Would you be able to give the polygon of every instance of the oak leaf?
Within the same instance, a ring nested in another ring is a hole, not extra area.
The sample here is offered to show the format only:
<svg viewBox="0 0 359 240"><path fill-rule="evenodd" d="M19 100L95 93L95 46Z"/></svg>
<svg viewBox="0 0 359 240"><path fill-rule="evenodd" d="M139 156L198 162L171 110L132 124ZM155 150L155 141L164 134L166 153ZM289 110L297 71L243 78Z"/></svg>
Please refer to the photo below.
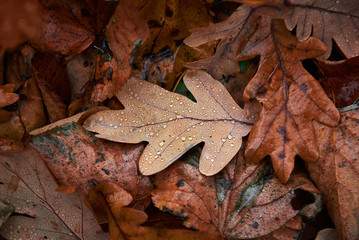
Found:
<svg viewBox="0 0 359 240"><path fill-rule="evenodd" d="M320 195L318 190L304 174L297 173L285 184L281 183L279 179L273 176L270 164L263 162L257 165L246 165L242 150L219 174L210 177L202 175L198 170L198 158L195 154L189 155L181 161L175 163L165 170L155 175L154 181L156 186L152 193L152 199L156 207L173 214L185 217L185 226L208 232L223 239L293 239L302 228L301 213L310 217L314 216L304 214L309 208L316 211L320 210ZM313 196L315 202L308 202L308 200L300 200L300 194L303 190ZM294 202L302 202L298 205Z"/></svg>
<svg viewBox="0 0 359 240"><path fill-rule="evenodd" d="M231 159L242 145L242 137L250 132L252 121L246 118L246 112L238 106L221 84L203 71L190 71L184 77L184 82L193 95L197 102L192 101L184 96L166 91L158 86L135 78L129 79L127 84L120 91L117 96L125 108L124 110L99 112L91 116L85 121L84 126L87 130L99 133L97 137L119 142L136 143L143 141L149 142L140 158L139 169L144 175L150 175L158 172L165 168L198 143L205 142L200 162L200 172L206 175L213 175L220 171Z"/></svg>
<svg viewBox="0 0 359 240"><path fill-rule="evenodd" d="M253 162L258 162L269 154L278 177L284 182L288 180L294 167L294 159L297 154L306 161L315 162L320 157L315 137L312 120L334 127L339 121L339 113L332 102L328 98L319 84L303 67L300 60L311 58L319 55L324 52L325 46L317 39L311 38L300 44L296 39L285 27L282 21L271 20L267 17L263 17L258 29L251 37L238 55L239 59L254 58L257 54L261 56L257 73L249 83L244 91L244 98L247 102L251 98L255 98L263 104L261 113L250 134L248 144L246 148L246 160Z"/></svg>
<svg viewBox="0 0 359 240"><path fill-rule="evenodd" d="M329 213L335 224L338 233L342 239L357 239L359 235L359 225L358 221L359 211L359 194L358 190L359 174L359 163L358 159L359 153L359 110L357 109L341 113L341 122L336 128L329 127L319 123L315 124L316 140L319 144L320 159L315 163L308 163L307 167L310 174L311 178L323 194L323 200L327 207Z"/></svg>
<svg viewBox="0 0 359 240"><path fill-rule="evenodd" d="M28 148L23 151L14 153L0 154L0 201L10 204L15 208L14 213L6 221L0 230L0 235L5 238L28 239L38 238L59 239L108 239L108 234L102 232L93 215L81 199L82 195L66 195L56 191L58 185L39 155L34 149Z"/></svg>
<svg viewBox="0 0 359 240"><path fill-rule="evenodd" d="M107 213L109 220L109 230L111 235L111 239L118 240L127 239L150 240L154 239L163 240L179 240L184 239L195 240L206 239L210 240L218 239L217 237L205 232L201 232L181 229L169 229L146 226L140 226L147 221L148 217L146 213L137 209L132 208L128 206L132 200L132 196L122 188L112 183L102 183L97 186L95 191L91 191L89 201L91 205L101 205L103 211Z"/></svg>

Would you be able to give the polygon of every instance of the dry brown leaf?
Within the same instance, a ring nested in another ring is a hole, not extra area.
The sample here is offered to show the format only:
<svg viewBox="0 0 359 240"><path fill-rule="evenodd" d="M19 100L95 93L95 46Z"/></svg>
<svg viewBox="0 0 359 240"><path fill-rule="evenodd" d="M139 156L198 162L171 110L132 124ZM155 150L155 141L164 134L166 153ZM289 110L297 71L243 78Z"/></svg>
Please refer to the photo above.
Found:
<svg viewBox="0 0 359 240"><path fill-rule="evenodd" d="M335 224L337 231L342 239L357 239L359 235L359 225L358 221L359 211L359 194L358 190L359 174L359 109L341 113L341 122L337 127L333 128L317 123L315 126L316 140L319 144L320 158L318 162L308 164L308 168L311 178L316 184L323 194L323 199L328 209L328 211Z"/></svg>
<svg viewBox="0 0 359 240"><path fill-rule="evenodd" d="M108 234L102 232L93 215L81 200L81 195L66 195L56 191L57 185L54 179L41 159L40 155L33 149L29 148L21 152L2 154L0 156L0 200L9 204L15 207L15 213L9 217L0 230L0 235L5 238L10 239L14 238L19 239L37 239L41 238L46 239L108 239Z"/></svg>
<svg viewBox="0 0 359 240"><path fill-rule="evenodd" d="M290 179L286 185L282 184L279 179L273 176L270 164L262 163L258 165L247 165L244 160L242 151L240 151L237 158L230 162L223 171L212 177L202 176L198 170L198 158L194 155L189 155L187 159L175 163L167 169L155 175L156 188L152 191L152 200L157 207L173 214L185 217L184 225L216 235L222 239L294 239L302 227L300 214L304 214L309 209L320 211L320 193L305 175L296 173L294 177ZM296 196L303 191L308 191L315 199L314 203ZM300 203L297 207L295 203L297 197Z"/></svg>
<svg viewBox="0 0 359 240"><path fill-rule="evenodd" d="M101 139L97 139L90 133L86 131L79 125L74 122L65 123L62 119L63 125L51 129L32 138L32 144L41 154L48 167L52 172L60 186L83 186L87 187L92 185L93 181L98 182L108 181L116 183L131 193L136 201L142 206L146 207L149 202L149 196L152 188L152 184L149 178L138 174L137 162L143 149L143 144L133 145L120 144L106 141ZM73 121L77 121L78 115L75 119L69 118Z"/></svg>
<svg viewBox="0 0 359 240"><path fill-rule="evenodd" d="M160 240L183 240L181 239L198 240L204 239L211 240L218 239L217 237L208 233L181 229L167 229L141 226L141 224L145 223L148 217L145 212L133 208L125 207L130 204L132 200L132 196L126 191L114 184L110 183L103 183L96 187L97 192L92 192L92 199L97 201L89 202L96 204L101 203L101 204L108 216L109 220L109 228L111 235L111 240L122 240L126 239L141 240L151 240L155 239Z"/></svg>
<svg viewBox="0 0 359 240"><path fill-rule="evenodd" d="M302 42L306 40L311 36L320 39L328 47L325 53L318 58L321 59L326 59L331 55L334 40L346 58L351 58L359 55L359 11L358 2L354 0L308 0L304 1L300 0L292 0L288 1L285 1L283 15L282 15L289 30L296 29L296 35L299 41Z"/></svg>
<svg viewBox="0 0 359 240"><path fill-rule="evenodd" d="M270 1L263 5L254 6L243 4L225 21L202 28L195 31L183 42L190 46L195 47L208 42L221 39L215 55L210 58L204 59L192 66L196 68L205 67L212 74L219 71L218 75L212 75L218 78L221 74L228 75L228 68L235 68L234 55L241 43L245 43L246 39L252 34L256 27L256 19L262 16L267 16L273 19L283 18L288 28L292 31L296 26L296 33L300 42L307 40L311 35L319 39L325 43L327 47L326 51L320 56L316 56L322 59L327 59L332 51L332 43L333 39L347 58L354 57L359 55L359 38L357 33L359 20L359 9L355 1L351 0L343 1L330 0L317 1L309 0L305 1L296 0L284 1L280 4L276 1ZM219 69L214 68L219 65Z"/></svg>
<svg viewBox="0 0 359 240"><path fill-rule="evenodd" d="M175 0L171 1L159 0L137 0L134 4L149 27L150 31L149 36L142 46L138 47L138 51L137 55L142 57L133 60L140 70L141 69L142 78L154 83L163 83L166 89L170 89L173 85L174 81L184 69L181 63L189 61L194 57L198 60L201 55L188 47L183 47L182 40L190 35L190 30L200 27L204 27L210 23L210 17L204 4L200 1L184 0ZM209 54L213 54L212 50Z"/></svg>
<svg viewBox="0 0 359 240"><path fill-rule="evenodd" d="M118 111L107 111L99 112L89 117L84 124L85 129L99 133L97 137L119 142L136 143L143 141L150 142L141 156L139 166L141 173L149 175L159 172L172 163L192 147L201 142L205 142L200 162L200 172L206 175L214 175L226 166L242 145L242 137L248 134L251 128L252 120L246 118L246 112L237 105L223 86L204 71L190 71L184 77L184 82L195 98L197 102L192 101L184 96L167 91L156 85L134 78L129 79L127 83L117 95L117 96L126 109Z"/></svg>
<svg viewBox="0 0 359 240"><path fill-rule="evenodd" d="M116 63L117 67L113 69L112 84L113 84L111 94L115 94L127 80L131 72L130 60L134 45L138 41L145 41L149 33L149 30L146 24L141 18L138 11L132 6L132 1L128 0L124 0L119 3L106 28L106 38L117 61ZM113 96L109 96L110 99Z"/></svg>
<svg viewBox="0 0 359 240"><path fill-rule="evenodd" d="M339 112L328 98L319 84L302 66L301 60L315 57L324 52L325 46L317 39L311 38L300 44L296 39L285 27L282 21L272 21L267 17L263 17L258 29L251 37L241 51L238 59L246 59L261 55L259 66L256 74L246 87L243 98L248 101L252 98L259 100L263 105L262 111L249 136L249 140L246 149L246 160L257 163L267 155L270 155L276 174L284 183L288 180L294 167L294 159L297 154L306 161L315 162L319 157L319 153L312 122L314 120L333 127L339 122Z"/></svg>
<svg viewBox="0 0 359 240"><path fill-rule="evenodd" d="M10 105L18 101L19 100L19 96L13 92L15 89L15 84L8 84L0 86L0 108Z"/></svg>

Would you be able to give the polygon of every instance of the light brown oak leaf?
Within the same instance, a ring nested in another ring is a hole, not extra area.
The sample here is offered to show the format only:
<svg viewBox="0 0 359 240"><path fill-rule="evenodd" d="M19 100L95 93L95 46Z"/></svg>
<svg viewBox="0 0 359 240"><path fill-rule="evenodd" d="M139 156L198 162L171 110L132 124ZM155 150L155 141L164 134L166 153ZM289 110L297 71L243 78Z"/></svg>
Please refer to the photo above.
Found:
<svg viewBox="0 0 359 240"><path fill-rule="evenodd" d="M199 166L201 173L208 175L214 175L226 166L242 145L242 137L248 134L251 128L253 119L247 120L245 111L239 107L231 97L222 84L203 71L193 71L187 72L184 78L184 82L195 98L197 102L192 101L184 96L167 91L156 85L134 78L129 79L127 84L121 89L117 96L125 108L124 110L99 112L91 116L85 121L84 126L87 130L99 133L97 137L119 142L136 143L143 141L149 142L140 158L139 167L142 174L149 175L156 173L164 169L191 148L201 142L205 142Z"/></svg>
<svg viewBox="0 0 359 240"><path fill-rule="evenodd" d="M89 209L84 205L81 193L68 195L56 191L58 186L55 180L36 150L27 147L24 151L13 153L0 154L0 201L14 206L14 211L5 222L0 229L0 235L7 239L57 239L90 240L95 239L104 240L109 238L108 234L103 232Z"/></svg>
<svg viewBox="0 0 359 240"><path fill-rule="evenodd" d="M261 56L257 73L249 83L244 92L244 98L247 102L252 98L259 100L263 105L262 111L249 136L249 140L245 150L246 160L257 163L267 155L270 155L275 171L280 179L284 182L288 180L294 167L294 159L297 154L306 161L315 162L320 157L313 127L313 120L333 127L339 122L339 113L334 104L330 101L317 81L303 68L301 60L316 57L325 51L325 46L317 39L311 38L300 44L296 38L286 29L282 20L271 20L267 17L263 17L257 31L251 37L240 52L238 59L247 59Z"/></svg>
<svg viewBox="0 0 359 240"><path fill-rule="evenodd" d="M359 193L358 189L359 177L359 163L358 159L359 153L359 109L341 113L341 123L335 128L329 127L319 123L315 124L316 139L319 144L320 160L315 163L308 163L307 166L311 178L316 184L323 194L323 199L328 209L329 214L333 220L338 233L342 239L357 239L359 235Z"/></svg>
<svg viewBox="0 0 359 240"><path fill-rule="evenodd" d="M241 150L237 156L221 172L214 176L203 176L198 170L198 154L189 154L165 170L155 175L154 182L156 186L152 193L152 199L156 207L173 214L185 217L185 226L208 232L222 239L294 239L302 227L301 213L309 217L314 217L316 211L320 210L321 198L317 189L304 174L298 173L285 184L273 175L273 170L270 164L263 162L257 165L246 164ZM305 192L313 196L312 202L299 196ZM298 206L295 202L301 202ZM314 210L311 214L309 209Z"/></svg>

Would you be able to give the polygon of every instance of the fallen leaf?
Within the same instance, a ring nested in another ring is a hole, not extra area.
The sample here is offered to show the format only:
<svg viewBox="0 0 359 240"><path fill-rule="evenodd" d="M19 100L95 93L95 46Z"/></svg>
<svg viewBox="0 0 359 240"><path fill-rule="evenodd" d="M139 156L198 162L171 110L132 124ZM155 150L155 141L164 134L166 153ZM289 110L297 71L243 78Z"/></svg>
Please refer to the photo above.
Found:
<svg viewBox="0 0 359 240"><path fill-rule="evenodd" d="M8 84L0 86L0 108L10 105L18 101L19 100L19 96L13 92L15 89L15 84Z"/></svg>
<svg viewBox="0 0 359 240"><path fill-rule="evenodd" d="M207 25L211 22L211 18L208 14L205 5L201 1L181 0L168 1L162 0L140 0L134 2L135 7L139 10L141 17L146 21L150 31L147 40L143 44L138 46L137 52L132 52L140 57L133 59L134 64L140 69L142 75L142 79L146 79L154 83L163 83L166 89L170 89L178 76L184 69L182 63L188 61L193 57L197 59L202 55L192 49L183 46L182 41L189 35L191 30L199 27L203 27ZM208 49L211 54L214 52L210 49ZM203 54L202 57L207 55Z"/></svg>
<svg viewBox="0 0 359 240"><path fill-rule="evenodd" d="M34 78L31 78L25 82L21 91L20 94L22 98L15 107L16 107L16 111L12 111L12 116L10 120L6 122L0 124L0 138L7 138L16 140L20 140L29 132L41 126L45 125L47 121L46 118L39 89Z"/></svg>
<svg viewBox="0 0 359 240"><path fill-rule="evenodd" d="M205 142L202 156L200 162L200 172L206 175L214 175L226 166L242 145L242 138L250 131L253 119L249 120L245 116L246 112L238 106L221 84L204 71L190 71L184 77L184 82L193 95L197 102L192 101L184 96L167 91L156 85L134 78L129 79L127 84L120 91L117 96L125 108L124 110L99 112L91 116L85 121L84 126L87 130L99 133L97 137L119 142L136 143L143 141L149 142L140 158L139 167L142 174L149 175L159 172L172 163L192 147L201 142Z"/></svg>
<svg viewBox="0 0 359 240"><path fill-rule="evenodd" d="M19 44L29 40L39 35L39 28L41 21L38 13L40 8L38 1L34 0L14 0L12 1L2 1L0 4L0 23L1 21L0 32L1 37L0 40L0 56L3 56L4 52L8 49L14 48Z"/></svg>
<svg viewBox="0 0 359 240"><path fill-rule="evenodd" d="M315 240L335 240L340 239L340 237L337 232L336 229L327 228L325 229L324 229L320 231L319 232L316 237Z"/></svg>
<svg viewBox="0 0 359 240"><path fill-rule="evenodd" d="M156 207L173 214L185 217L185 226L204 231L223 239L294 239L302 227L302 222L300 216L310 209L320 210L320 197L319 192L307 177L303 174L296 173L294 177L289 180L286 185L282 184L279 179L273 176L270 164L266 163L261 163L257 165L247 165L243 157L243 151L240 151L237 158L230 162L223 171L212 177L201 175L198 169L198 156L190 155L182 161L178 161L167 169L155 175L154 181L156 186L152 193L152 199ZM313 199L296 200L302 191L309 192ZM315 213L307 216L314 217ZM299 206L293 202L300 202Z"/></svg>
<svg viewBox="0 0 359 240"><path fill-rule="evenodd" d="M348 0L344 1L332 0L308 1L304 2L299 0L293 0L289 1L285 1L284 5L283 18L287 27L291 32L295 27L297 39L301 42L303 42L312 36L321 40L326 45L327 49L325 53L317 59L326 59L331 55L334 40L337 45L346 58L351 58L359 55L359 38L356 32L359 31L359 9L356 0Z"/></svg>
<svg viewBox="0 0 359 240"><path fill-rule="evenodd" d="M0 230L1 236L8 239L12 238L21 239L37 238L52 239L108 239L108 234L102 232L93 215L81 200L81 195L66 195L56 191L57 184L38 154L34 149L28 148L21 152L14 153L0 154L0 192L0 200L7 203L11 203L15 208L14 213L6 221Z"/></svg>
<svg viewBox="0 0 359 240"><path fill-rule="evenodd" d="M185 44L195 47L208 42L221 39L218 45L215 55L210 58L203 59L191 66L195 68L205 67L216 79L222 74L228 75L228 68L233 68L236 64L234 55L241 44L245 43L248 37L253 33L256 28L256 22L259 17L266 16L275 19L282 18L290 31L295 29L299 42L303 42L311 36L315 37L324 42L327 47L322 56L315 56L321 59L327 59L332 51L332 44L333 39L346 57L349 58L359 55L359 39L355 32L358 31L359 10L356 6L356 2L348 0L344 2L332 0L330 1L308 1L306 2L293 0L295 1L283 1L279 4L278 1L266 1L257 6L249 4L243 4L225 21L195 30L189 37L184 40ZM334 27L328 28L329 25Z"/></svg>
<svg viewBox="0 0 359 240"><path fill-rule="evenodd" d="M15 209L15 207L9 203L3 202L5 201L0 200L0 229L2 226L8 218L14 211Z"/></svg>
<svg viewBox="0 0 359 240"><path fill-rule="evenodd" d="M248 102L251 98L255 98L263 104L261 113L250 134L245 153L247 161L257 163L267 155L271 156L275 172L284 183L288 180L294 167L294 159L297 154L306 161L315 162L319 157L319 152L313 128L313 120L333 127L339 122L339 112L328 98L319 84L302 66L301 60L316 57L325 51L325 47L318 39L310 38L301 44L285 27L282 21L271 20L267 17L263 17L258 29L251 37L238 55L238 59L249 59L259 55L261 56L257 72L247 86L244 92L244 100Z"/></svg>
<svg viewBox="0 0 359 240"><path fill-rule="evenodd" d="M66 55L76 54L81 52L89 46L95 39L93 29L87 25L83 25L81 22L81 17L73 14L77 9L81 10L81 1L77 1L73 4L69 3L71 7L70 7L63 1L41 1L40 15L41 19L40 33L37 37L32 39L31 44L33 45L42 52L55 53Z"/></svg>
<svg viewBox="0 0 359 240"><path fill-rule="evenodd" d="M117 67L113 69L112 82L113 85L111 94L115 94L127 80L131 72L130 60L132 51L137 41L145 41L149 32L147 25L141 18L138 11L132 6L132 1L124 0L119 3L106 28L106 39L111 48L112 52L116 59L116 63Z"/></svg>
<svg viewBox="0 0 359 240"><path fill-rule="evenodd" d="M148 216L145 212L132 208L126 206L130 204L132 200L132 196L126 191L114 184L110 183L103 183L96 187L97 192L93 192L93 200L98 200L92 202L96 204L100 202L108 216L109 220L109 228L111 235L111 239L127 239L150 240L154 239L163 240L175 240L188 239L195 240L206 239L210 240L219 238L208 233L181 229L169 229L140 226L147 221Z"/></svg>
<svg viewBox="0 0 359 240"><path fill-rule="evenodd" d="M1 85L0 88L0 123L6 122L11 119L12 115L12 113L8 111L1 109L2 108L6 106L10 105L18 101L19 100L19 96L13 92L15 89L15 84L7 84L5 85Z"/></svg>
<svg viewBox="0 0 359 240"><path fill-rule="evenodd" d="M120 144L106 141L94 138L93 134L86 131L79 125L74 122L78 117L70 118L71 122L67 123L48 130L32 138L32 144L41 154L48 167L52 172L60 186L80 186L85 187L92 186L93 181L100 183L104 181L114 182L128 191L132 194L137 202L144 206L148 206L150 192L152 188L152 184L149 178L138 174L137 162L143 149L143 144L132 145Z"/></svg>
<svg viewBox="0 0 359 240"><path fill-rule="evenodd" d="M358 221L359 211L359 194L357 185L359 181L359 164L358 160L359 152L359 109L341 113L341 122L336 128L329 127L319 123L315 124L316 141L318 142L319 146L320 160L315 163L308 163L307 165L311 178L316 184L323 194L323 199L328 209L328 211L335 224L338 233L342 239L356 239L359 235L359 225Z"/></svg>
<svg viewBox="0 0 359 240"><path fill-rule="evenodd" d="M336 62L319 62L317 63L319 75L320 77L318 81L320 82L328 96L334 102L337 107L341 108L352 104L355 100L359 98L359 57L355 57L344 61Z"/></svg>

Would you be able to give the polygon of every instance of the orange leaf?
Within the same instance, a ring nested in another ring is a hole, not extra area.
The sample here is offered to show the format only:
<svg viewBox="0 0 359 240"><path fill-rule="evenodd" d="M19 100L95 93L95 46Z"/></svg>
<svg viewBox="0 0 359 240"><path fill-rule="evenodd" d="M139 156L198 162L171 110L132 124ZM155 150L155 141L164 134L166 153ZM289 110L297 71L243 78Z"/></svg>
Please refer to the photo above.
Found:
<svg viewBox="0 0 359 240"><path fill-rule="evenodd" d="M359 173L359 163L358 159L359 153L359 109L341 113L341 123L335 128L325 126L319 123L315 124L316 141L319 143L320 160L315 163L308 163L308 169L311 177L323 194L323 199L334 222L337 230L342 239L356 239L359 235L359 226L358 222L359 208L359 195L358 191Z"/></svg>
<svg viewBox="0 0 359 240"><path fill-rule="evenodd" d="M184 239L195 240L204 239L213 240L218 238L208 233L181 229L167 229L141 226L141 224L145 223L148 217L145 212L132 208L126 207L132 200L132 196L127 192L118 186L112 183L104 183L96 186L97 193L92 192L92 203L96 204L97 202L102 202L102 208L104 208L107 213L109 220L109 228L111 235L111 239L116 240L124 239L143 240L153 240L151 239L165 240L169 239L174 240L180 240Z"/></svg>
<svg viewBox="0 0 359 240"><path fill-rule="evenodd" d="M106 28L106 38L117 61L118 67L113 69L114 71L112 78L113 90L112 92L114 95L127 80L131 72L130 60L132 51L134 46L137 41L143 41L148 37L149 30L145 22L141 19L137 10L132 5L132 1L128 0L124 0L119 3Z"/></svg>
<svg viewBox="0 0 359 240"><path fill-rule="evenodd" d="M263 17L258 29L251 37L242 50L238 58L243 59L252 58L258 55L261 56L257 73L245 88L244 99L257 98L263 105L261 113L250 134L248 144L246 148L246 160L257 163L267 155L271 156L276 175L284 182L288 180L294 167L294 158L297 154L306 161L314 162L320 157L315 137L312 121L314 120L334 127L339 122L339 113L333 103L329 100L319 84L303 67L300 60L311 58L319 55L325 51L324 45L318 39L310 38L301 44L285 27L282 21L272 21L267 17Z"/></svg>
<svg viewBox="0 0 359 240"><path fill-rule="evenodd" d="M184 96L167 91L156 85L132 77L117 95L117 96L126 109L117 111L102 111L91 116L83 123L86 129L99 133L97 137L119 142L136 143L143 141L149 142L140 159L139 167L141 172L147 176L161 171L198 143L205 142L204 148L200 163L200 172L206 175L213 175L220 171L232 158L242 145L242 137L249 133L253 119L248 120L245 111L239 107L226 90L222 84L203 71L190 71L184 77L184 82L195 98L197 102L192 101Z"/></svg>
<svg viewBox="0 0 359 240"><path fill-rule="evenodd" d="M81 52L85 49L95 40L95 36L93 30L88 26L82 24L80 16L77 16L73 14L77 9L82 9L80 5L81 1L75 1L77 3L68 8L62 1L44 1L40 12L41 20L40 34L35 38L32 39L31 43L42 52L56 53L66 55L76 54Z"/></svg>
<svg viewBox="0 0 359 240"><path fill-rule="evenodd" d="M192 227L218 236L222 239L262 239L292 239L302 227L299 214L306 208L312 208L319 210L315 204L320 204L320 197L319 192L311 182L302 174L297 174L285 185L272 175L272 169L269 164L262 163L258 165L246 166L243 156L243 151L240 151L237 159L230 162L224 170L215 176L209 177L201 175L198 169L198 157L191 155L183 162L179 161L167 169L155 175L156 188L153 190L152 197L155 206L165 211L185 217L184 224L188 227ZM317 201L304 207L305 203L292 207L291 203L295 202L296 196L302 191L308 191Z"/></svg>
<svg viewBox="0 0 359 240"><path fill-rule="evenodd" d="M10 215L2 227L0 231L1 236L5 238L27 239L35 237L47 239L95 239L108 239L108 234L102 232L94 217L81 200L81 195L66 195L56 191L57 185L54 179L41 159L41 156L34 150L29 148L21 152L14 153L0 154L0 200L13 206L16 214Z"/></svg>
<svg viewBox="0 0 359 240"><path fill-rule="evenodd" d="M10 105L18 101L19 100L19 96L17 94L13 93L12 93L15 89L15 84L8 84L0 86L0 108Z"/></svg>

